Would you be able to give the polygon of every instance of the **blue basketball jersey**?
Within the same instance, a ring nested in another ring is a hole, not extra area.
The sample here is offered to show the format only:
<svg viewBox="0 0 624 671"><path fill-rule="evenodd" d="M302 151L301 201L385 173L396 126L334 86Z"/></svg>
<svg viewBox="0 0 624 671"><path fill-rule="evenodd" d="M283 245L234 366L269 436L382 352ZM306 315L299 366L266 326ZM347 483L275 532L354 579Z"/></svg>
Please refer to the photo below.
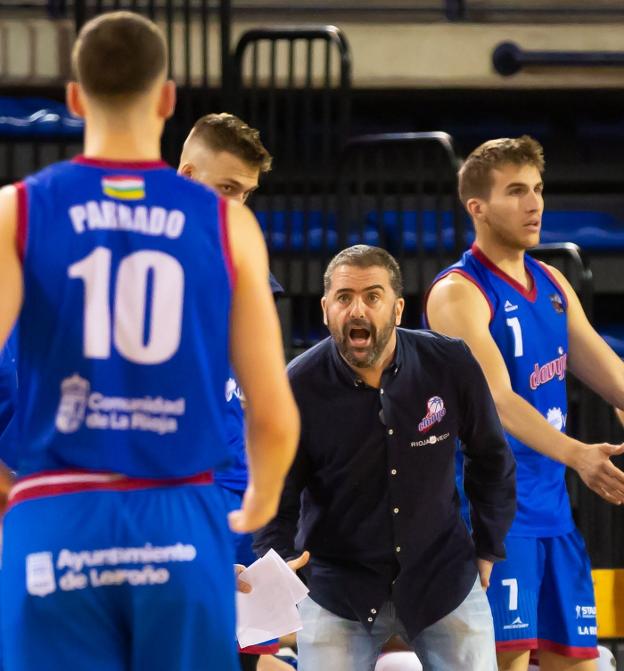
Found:
<svg viewBox="0 0 624 671"><path fill-rule="evenodd" d="M539 411L553 427L565 433L567 414L566 377L568 346L567 323L567 298L562 288L545 266L527 255L524 263L531 280L531 289L527 290L493 264L477 246L473 245L472 249L464 253L461 260L440 273L434 280L434 284L450 273L456 272L473 282L481 291L489 304L491 314L489 329L505 361L514 391ZM565 481L565 466L545 456L525 445L511 435L506 434L517 463L517 490L518 510L509 535L546 537L569 533L574 527Z"/></svg>
<svg viewBox="0 0 624 671"><path fill-rule="evenodd" d="M67 468L117 472L139 478L182 478L227 464L231 456L227 445L225 384L228 377L229 318L233 273L227 240L224 202L208 189L182 177L162 162L131 163L99 161L81 157L46 168L18 185L19 218L18 237L23 253L24 301L19 320L19 380L17 420L20 475Z"/></svg>
<svg viewBox="0 0 624 671"><path fill-rule="evenodd" d="M17 397L17 377L16 356L17 352L16 341L16 333L14 330L0 352L0 460L11 468L15 468L14 414Z"/></svg>

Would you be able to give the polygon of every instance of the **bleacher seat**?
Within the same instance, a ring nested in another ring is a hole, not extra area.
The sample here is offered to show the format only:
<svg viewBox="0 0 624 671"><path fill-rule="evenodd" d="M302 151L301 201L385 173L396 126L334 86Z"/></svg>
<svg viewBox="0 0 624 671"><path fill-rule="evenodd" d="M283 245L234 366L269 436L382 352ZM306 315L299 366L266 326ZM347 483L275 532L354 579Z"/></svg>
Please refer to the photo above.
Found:
<svg viewBox="0 0 624 671"><path fill-rule="evenodd" d="M17 138L24 137L32 138L37 137L59 137L79 138L82 134L85 125L82 120L72 116L63 103L43 98L16 98L0 96L0 136Z"/></svg>

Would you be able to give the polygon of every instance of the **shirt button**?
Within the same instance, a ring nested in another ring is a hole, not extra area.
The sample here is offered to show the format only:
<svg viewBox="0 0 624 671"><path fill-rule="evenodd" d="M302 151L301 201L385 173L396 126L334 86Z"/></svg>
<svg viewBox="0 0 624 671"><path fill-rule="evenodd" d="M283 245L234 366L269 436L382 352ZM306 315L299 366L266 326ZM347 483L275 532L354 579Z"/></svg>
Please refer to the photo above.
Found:
<svg viewBox="0 0 624 671"><path fill-rule="evenodd" d="M399 508L397 507L396 506L393 510L394 513L397 514L399 513Z"/></svg>
<svg viewBox="0 0 624 671"><path fill-rule="evenodd" d="M373 618L371 617L369 617L368 620L368 622L373 622Z"/></svg>
<svg viewBox="0 0 624 671"><path fill-rule="evenodd" d="M399 546L395 546L397 547L395 549L397 553L401 551L401 547Z"/></svg>
<svg viewBox="0 0 624 671"><path fill-rule="evenodd" d="M384 394L384 390L382 387L380 390L380 394L382 395Z"/></svg>
<svg viewBox="0 0 624 671"><path fill-rule="evenodd" d="M373 608L374 609L370 609L372 610L370 611L373 615L377 613L377 610Z"/></svg>
<svg viewBox="0 0 624 671"><path fill-rule="evenodd" d="M393 475L393 476L397 474L397 470L396 469L392 469L391 471L391 475Z"/></svg>
<svg viewBox="0 0 624 671"><path fill-rule="evenodd" d="M388 429L388 435L393 435L394 432L393 429L389 428L391 429Z"/></svg>

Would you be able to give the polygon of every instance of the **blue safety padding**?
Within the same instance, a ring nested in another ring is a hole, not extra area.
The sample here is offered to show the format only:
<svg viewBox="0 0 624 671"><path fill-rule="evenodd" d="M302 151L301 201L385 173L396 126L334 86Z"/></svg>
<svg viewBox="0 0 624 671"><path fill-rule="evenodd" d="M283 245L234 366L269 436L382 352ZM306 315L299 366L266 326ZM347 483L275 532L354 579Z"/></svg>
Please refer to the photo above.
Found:
<svg viewBox="0 0 624 671"><path fill-rule="evenodd" d="M619 324L609 324L597 328L600 334L611 348L621 357L624 358L624 323Z"/></svg>
<svg viewBox="0 0 624 671"><path fill-rule="evenodd" d="M332 212L325 217L323 212L317 211L306 213L299 211L286 212L282 211L276 211L271 214L260 210L256 215L266 238L270 250L274 252L302 252L308 250L313 252L326 251L334 252L338 250L338 237L336 217ZM347 246L362 243L372 245L379 245L380 239L378 232L369 226L364 229L363 235L358 232L350 232L347 237ZM324 221L326 228L324 232ZM307 240L305 233L307 229Z"/></svg>
<svg viewBox="0 0 624 671"><path fill-rule="evenodd" d="M0 136L20 138L27 137L41 137L46 136L80 138L85 124L82 120L72 116L63 103L43 98L16 98L0 96Z"/></svg>
<svg viewBox="0 0 624 671"><path fill-rule="evenodd" d="M572 242L577 244L581 249L591 251L624 250L624 222L613 215L605 212L581 211L544 211L541 242L545 243L556 242Z"/></svg>

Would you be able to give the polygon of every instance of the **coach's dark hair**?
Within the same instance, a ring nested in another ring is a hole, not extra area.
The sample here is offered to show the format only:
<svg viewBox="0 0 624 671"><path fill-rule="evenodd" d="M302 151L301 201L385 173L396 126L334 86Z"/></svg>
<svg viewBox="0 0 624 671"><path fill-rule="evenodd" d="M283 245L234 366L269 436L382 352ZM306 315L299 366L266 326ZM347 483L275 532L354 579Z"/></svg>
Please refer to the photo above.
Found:
<svg viewBox="0 0 624 671"><path fill-rule="evenodd" d="M225 113L213 113L201 117L195 124L188 139L199 139L215 152L226 151L236 156L248 164L258 169L262 174L271 171L272 157L261 141L259 131L251 127L233 114Z"/></svg>
<svg viewBox="0 0 624 671"><path fill-rule="evenodd" d="M539 142L529 136L525 135L518 138L501 138L488 141L476 148L467 158L459 171L458 178L459 182L458 186L460 199L465 206L469 198L481 198L485 199L489 197L493 181L492 170L507 164L512 164L517 166L532 165L543 173L545 164L544 159L543 149Z"/></svg>
<svg viewBox="0 0 624 671"><path fill-rule="evenodd" d="M401 298L403 291L403 282L400 268L395 258L385 250L379 247L364 245L354 245L339 252L329 263L323 277L325 296L331 288L331 280L334 270L341 265L353 266L361 268L378 267L385 268L388 272L391 286L397 296Z"/></svg>
<svg viewBox="0 0 624 671"><path fill-rule="evenodd" d="M80 31L72 51L72 66L75 77L87 94L97 98L116 98L120 96L131 96L148 91L159 75L165 71L167 64L167 47L165 39L159 28L146 18L132 12L121 11L102 14L86 23Z"/></svg>

